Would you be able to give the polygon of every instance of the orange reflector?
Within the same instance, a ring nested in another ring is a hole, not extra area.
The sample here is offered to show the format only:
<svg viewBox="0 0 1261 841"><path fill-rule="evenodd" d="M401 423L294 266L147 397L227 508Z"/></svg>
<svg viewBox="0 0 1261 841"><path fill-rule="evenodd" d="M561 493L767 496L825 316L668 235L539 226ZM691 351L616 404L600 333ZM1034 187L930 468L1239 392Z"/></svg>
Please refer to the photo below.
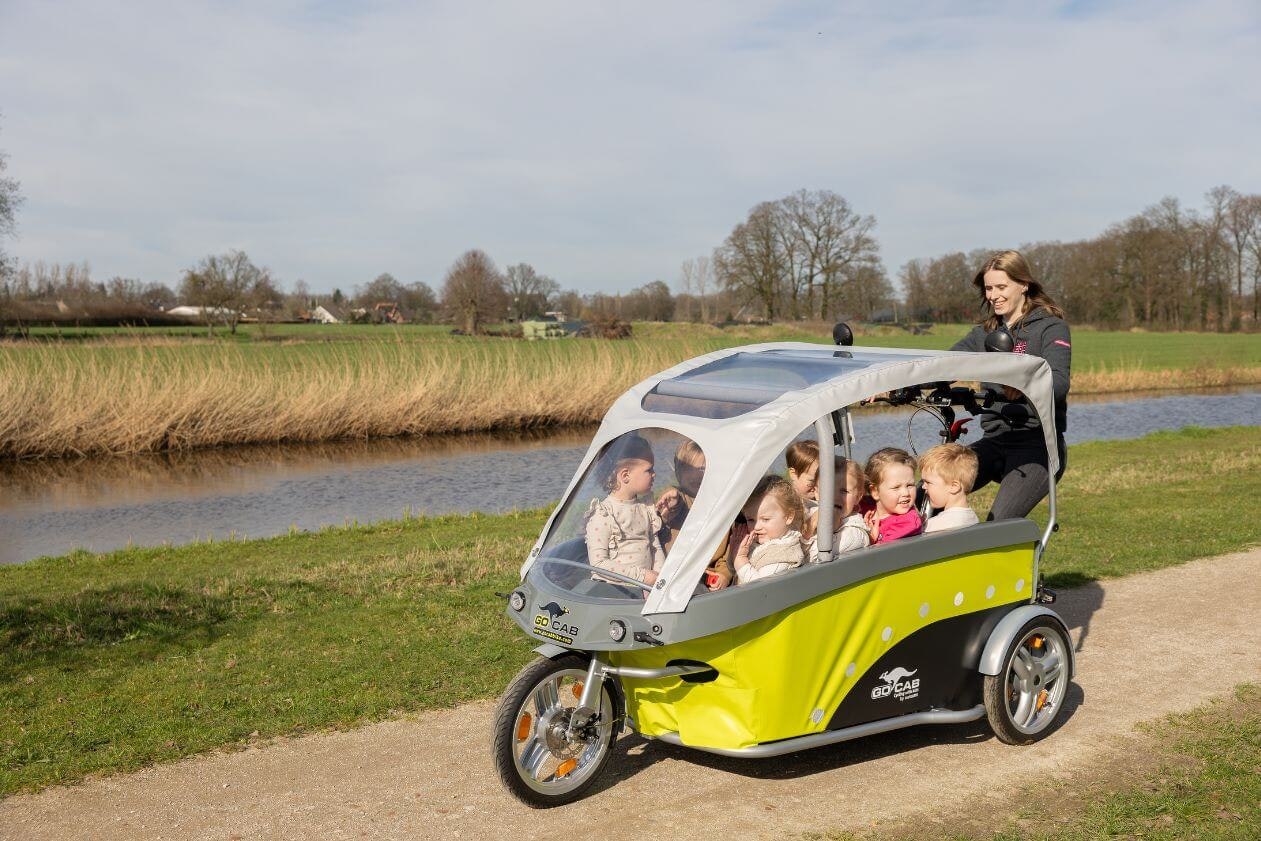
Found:
<svg viewBox="0 0 1261 841"><path fill-rule="evenodd" d="M572 685L571 690L573 695L576 699L580 699L582 695L584 687L582 682L576 682Z"/></svg>
<svg viewBox="0 0 1261 841"><path fill-rule="evenodd" d="M559 765L555 774L556 779L562 778L573 772L577 767L578 763L577 759L571 758L566 760Z"/></svg>
<svg viewBox="0 0 1261 841"><path fill-rule="evenodd" d="M524 711L518 722L516 734L517 741L523 741L528 738L532 730L532 717L530 713Z"/></svg>
<svg viewBox="0 0 1261 841"><path fill-rule="evenodd" d="M1040 711L1046 703L1048 698L1048 690L1044 689L1038 693L1035 705L1035 711Z"/></svg>

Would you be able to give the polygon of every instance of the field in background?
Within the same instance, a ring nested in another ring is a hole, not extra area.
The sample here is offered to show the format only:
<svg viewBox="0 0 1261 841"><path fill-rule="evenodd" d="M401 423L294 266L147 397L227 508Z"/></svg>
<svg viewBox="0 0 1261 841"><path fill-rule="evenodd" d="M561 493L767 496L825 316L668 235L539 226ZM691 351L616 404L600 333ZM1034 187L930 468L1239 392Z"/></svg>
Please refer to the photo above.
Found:
<svg viewBox="0 0 1261 841"><path fill-rule="evenodd" d="M455 336L438 326L302 325L245 326L237 336L207 340L201 328L86 328L75 332L40 330L46 341L0 343L0 458L130 453L238 444L517 429L598 421L615 397L640 379L690 357L724 347L766 341L828 341L830 325L778 325L717 328L708 325L640 323L631 341L565 340L530 342L511 339ZM1127 333L1080 330L1074 336L1074 392L1078 394L1261 383L1261 336L1245 334ZM861 329L858 344L945 349L965 333L968 325L937 325L930 334L916 336L896 328Z"/></svg>

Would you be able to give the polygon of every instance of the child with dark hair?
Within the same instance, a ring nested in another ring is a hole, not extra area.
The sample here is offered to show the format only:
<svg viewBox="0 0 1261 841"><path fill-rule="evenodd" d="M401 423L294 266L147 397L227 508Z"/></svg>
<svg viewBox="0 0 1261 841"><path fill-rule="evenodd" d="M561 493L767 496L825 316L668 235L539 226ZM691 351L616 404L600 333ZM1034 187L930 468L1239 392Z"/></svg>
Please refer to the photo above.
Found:
<svg viewBox="0 0 1261 841"><path fill-rule="evenodd" d="M652 492L655 459L649 442L636 434L627 434L616 440L602 457L601 470L608 495L602 500L593 500L586 514L585 533L589 562L592 566L621 574L650 585L655 583L665 559L665 553L659 538L663 523L652 503L638 501Z"/></svg>

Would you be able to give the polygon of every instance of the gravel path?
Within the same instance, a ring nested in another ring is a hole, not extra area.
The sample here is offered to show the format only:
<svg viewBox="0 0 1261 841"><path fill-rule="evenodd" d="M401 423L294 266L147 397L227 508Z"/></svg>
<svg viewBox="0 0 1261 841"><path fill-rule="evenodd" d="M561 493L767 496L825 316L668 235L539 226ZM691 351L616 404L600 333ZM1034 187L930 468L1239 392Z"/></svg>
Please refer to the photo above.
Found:
<svg viewBox="0 0 1261 841"><path fill-rule="evenodd" d="M343 732L280 741L264 747L208 756L0 801L0 839L33 839L484 838L688 837L702 832L754 839L797 832L866 827L896 819L929 821L994 802L1048 777L1061 778L1113 756L1134 724L1198 705L1240 683L1261 681L1261 555L1261 548L1061 593L1058 606L1080 646L1077 678L1069 693L1067 718L1060 730L1033 747L1013 748L994 740L983 721L961 726L912 729L763 762L729 760L628 736L620 742L600 788L583 802L543 813L523 807L503 793L490 766L488 744L493 702L482 702Z"/></svg>

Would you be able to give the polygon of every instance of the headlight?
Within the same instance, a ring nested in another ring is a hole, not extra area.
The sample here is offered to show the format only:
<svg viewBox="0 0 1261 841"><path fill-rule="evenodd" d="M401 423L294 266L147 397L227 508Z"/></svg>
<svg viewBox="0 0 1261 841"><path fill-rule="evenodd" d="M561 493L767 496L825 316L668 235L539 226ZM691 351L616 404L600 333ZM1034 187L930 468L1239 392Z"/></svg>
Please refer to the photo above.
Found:
<svg viewBox="0 0 1261 841"><path fill-rule="evenodd" d="M525 607L525 596L519 591L513 591L509 598L509 605L514 611L519 612Z"/></svg>
<svg viewBox="0 0 1261 841"><path fill-rule="evenodd" d="M625 624L618 620L612 620L609 625L609 637L615 642L621 642L624 638L628 629Z"/></svg>

